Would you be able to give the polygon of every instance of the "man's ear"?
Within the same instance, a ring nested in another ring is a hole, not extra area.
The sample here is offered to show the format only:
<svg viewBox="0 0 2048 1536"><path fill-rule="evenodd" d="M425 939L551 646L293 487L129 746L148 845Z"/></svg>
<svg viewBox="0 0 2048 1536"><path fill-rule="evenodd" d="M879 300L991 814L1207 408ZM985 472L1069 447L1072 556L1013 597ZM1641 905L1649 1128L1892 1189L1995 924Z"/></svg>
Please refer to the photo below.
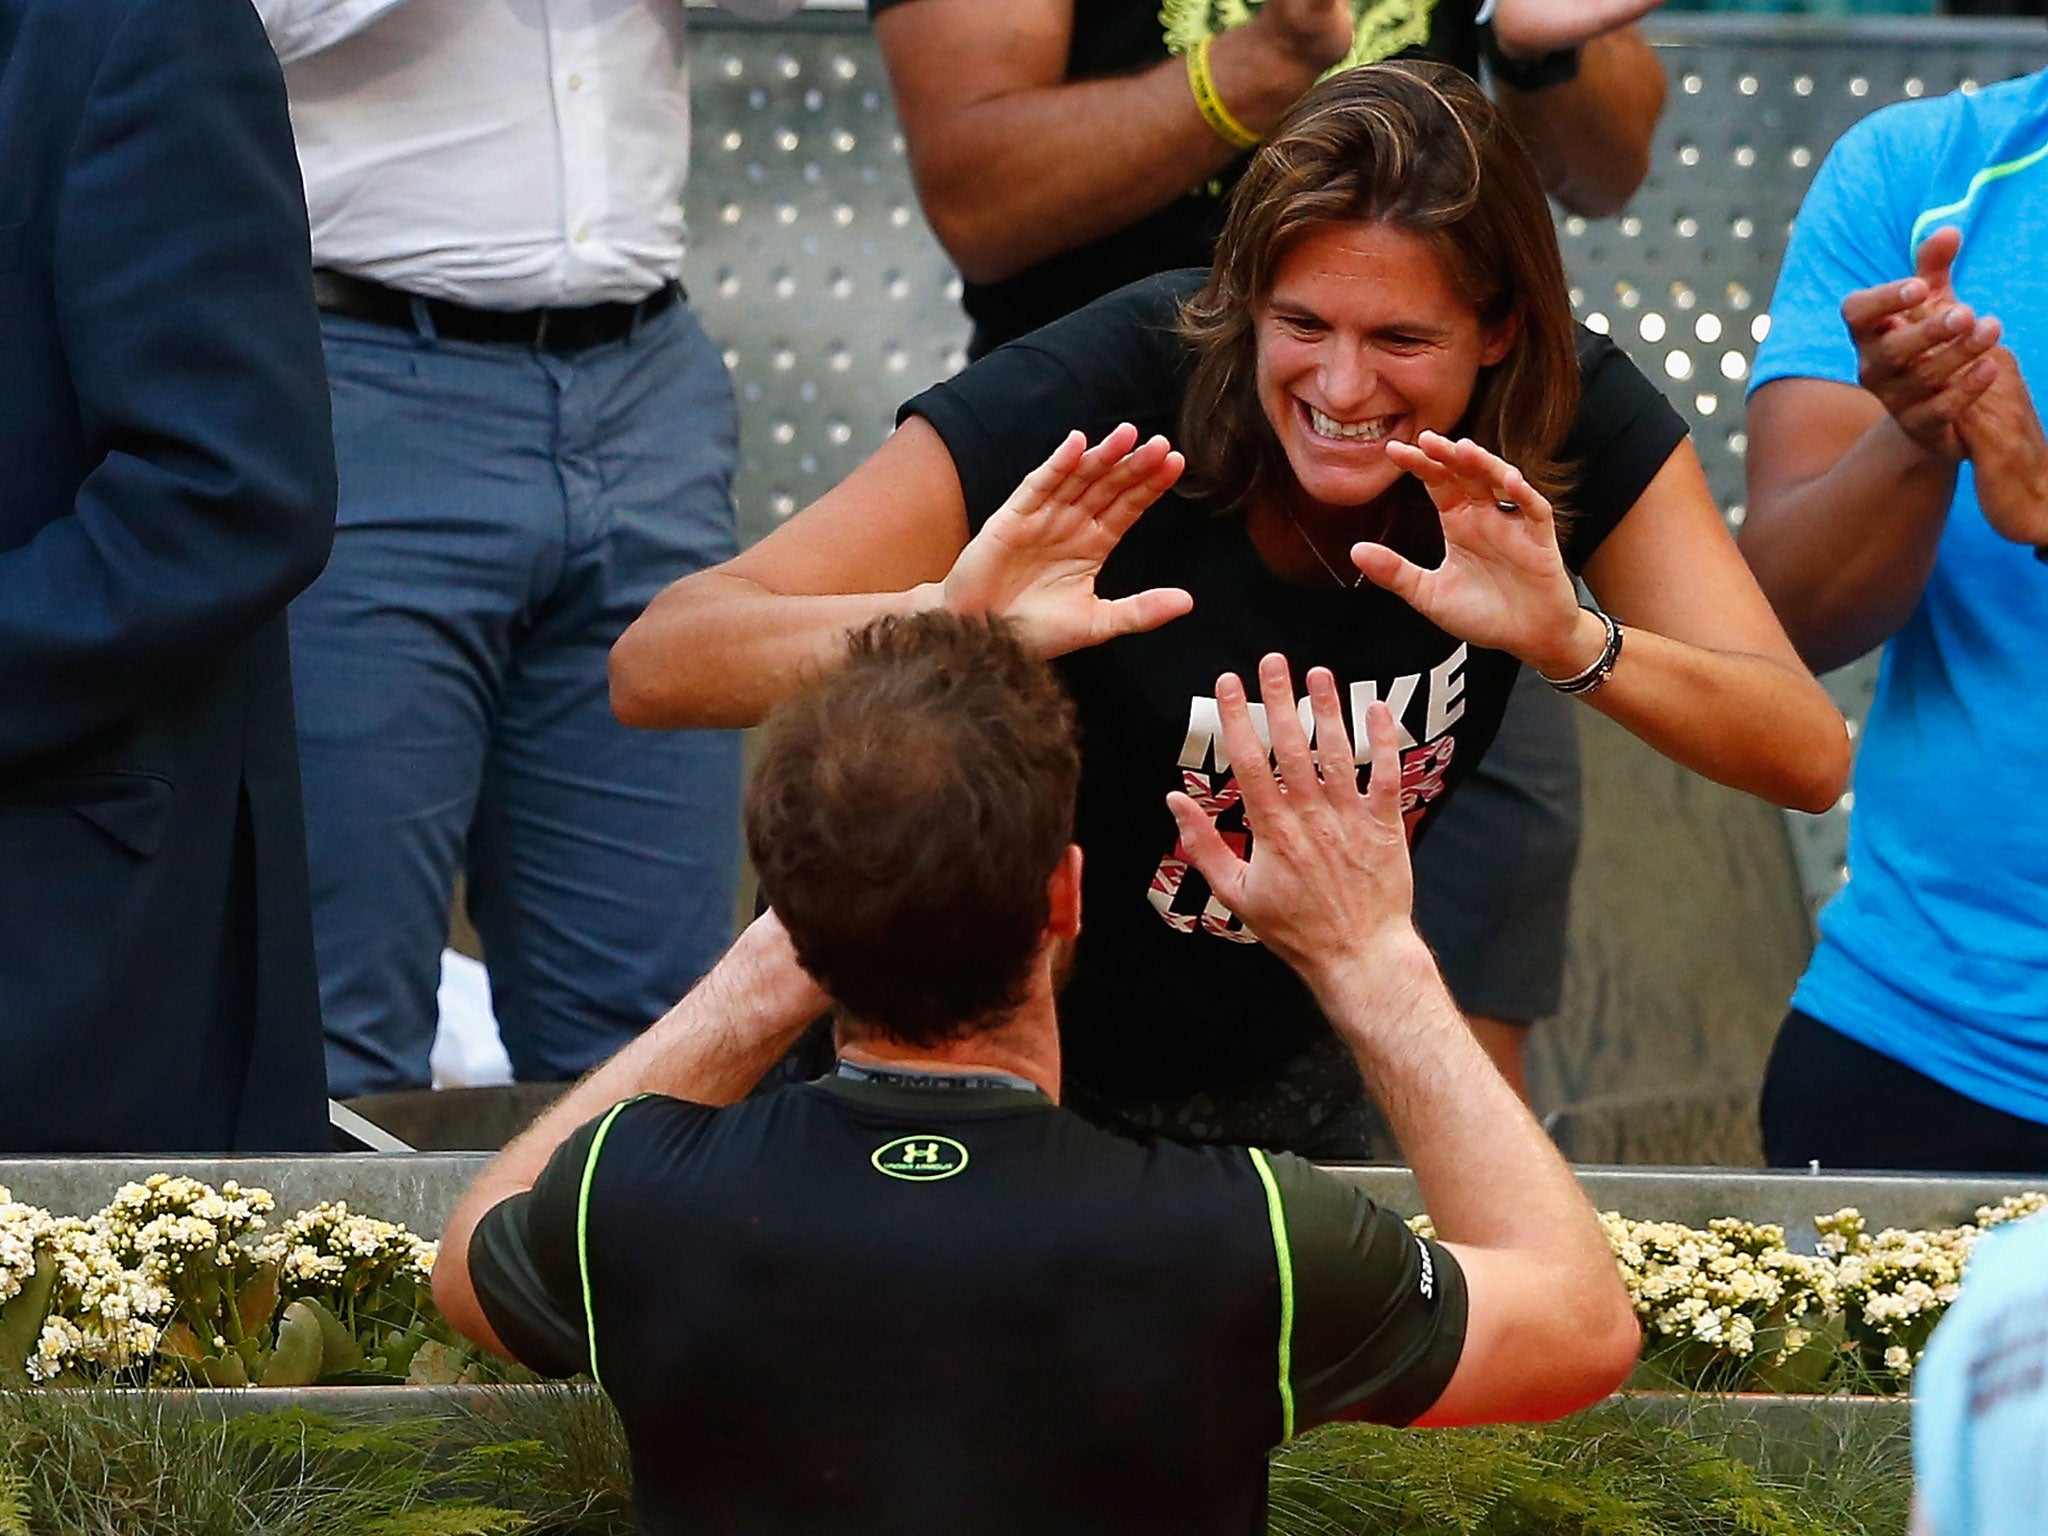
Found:
<svg viewBox="0 0 2048 1536"><path fill-rule="evenodd" d="M1082 850L1078 845L1069 844L1049 879L1047 890L1049 914L1046 934L1054 939L1072 940L1078 937L1081 929L1081 908Z"/></svg>

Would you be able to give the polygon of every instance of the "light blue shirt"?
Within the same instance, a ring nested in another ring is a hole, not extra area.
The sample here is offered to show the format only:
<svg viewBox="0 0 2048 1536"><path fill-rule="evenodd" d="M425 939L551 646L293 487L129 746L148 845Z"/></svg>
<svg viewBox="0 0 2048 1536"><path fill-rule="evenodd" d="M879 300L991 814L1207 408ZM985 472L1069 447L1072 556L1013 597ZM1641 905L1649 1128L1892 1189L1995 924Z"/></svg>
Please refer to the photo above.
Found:
<svg viewBox="0 0 2048 1536"><path fill-rule="evenodd" d="M2048 565L1993 532L1982 516L1968 465L1961 472L1932 575L1915 612L1888 644L1855 773L1848 884L1822 915L1820 945L1792 1001L1810 1016L1982 1103L2048 1123L2048 672ZM1961 299L1998 319L2039 404L2048 385L2048 74L2035 74L1985 89L1886 108L1851 128L1821 167L1794 228L1751 387L1789 376L1856 383L1856 355L1838 311L1848 293L1912 274L1914 246L1934 229L1955 224L1964 234L1954 279Z"/></svg>
<svg viewBox="0 0 2048 1536"><path fill-rule="evenodd" d="M2048 1528L2048 1218L2037 1217L1997 1230L1980 1240L1961 1295L1937 1329L1914 1376L1913 1453L1916 1483L1922 1509L1937 1536L2018 1536Z"/></svg>

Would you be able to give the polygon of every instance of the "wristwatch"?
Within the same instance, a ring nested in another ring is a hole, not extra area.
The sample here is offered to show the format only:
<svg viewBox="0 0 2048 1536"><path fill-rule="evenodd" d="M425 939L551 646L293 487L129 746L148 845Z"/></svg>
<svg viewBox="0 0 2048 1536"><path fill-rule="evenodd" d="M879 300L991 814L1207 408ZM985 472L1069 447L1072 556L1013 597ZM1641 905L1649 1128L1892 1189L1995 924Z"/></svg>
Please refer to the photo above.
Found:
<svg viewBox="0 0 2048 1536"><path fill-rule="evenodd" d="M1577 47L1564 48L1531 58L1521 59L1508 57L1499 47L1488 6L1484 11L1477 30L1480 51L1492 76L1498 81L1520 92L1533 93L1573 81L1579 73L1580 51Z"/></svg>

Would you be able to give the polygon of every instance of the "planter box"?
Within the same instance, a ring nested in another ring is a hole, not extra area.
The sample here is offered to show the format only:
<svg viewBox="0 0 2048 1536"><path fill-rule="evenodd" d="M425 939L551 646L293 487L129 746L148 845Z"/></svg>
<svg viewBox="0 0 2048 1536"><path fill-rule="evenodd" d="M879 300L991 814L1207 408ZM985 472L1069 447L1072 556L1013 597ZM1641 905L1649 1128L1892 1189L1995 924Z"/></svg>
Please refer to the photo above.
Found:
<svg viewBox="0 0 2048 1536"><path fill-rule="evenodd" d="M2048 1187L2048 1173L2039 1178L1841 1173L1804 1174L1697 1168L1587 1168L1580 1169L1581 1181L1594 1205L1640 1219L1661 1219L1701 1226L1714 1217L1729 1216L1781 1224L1792 1247L1809 1251L1815 1239L1812 1217L1852 1205L1862 1211L1872 1231L1887 1227L1938 1228L1969 1220L1978 1207L2026 1189ZM350 1154L264 1158L0 1158L0 1185L12 1190L14 1198L64 1214L85 1214L102 1207L120 1184L160 1171L188 1174L216 1186L229 1179L270 1190L283 1213L329 1200L346 1201L354 1211L405 1224L424 1236L436 1236L461 1190L488 1159L482 1153L418 1153L399 1155ZM1399 1167L1339 1167L1334 1170L1394 1209L1410 1215L1421 1208L1413 1177Z"/></svg>

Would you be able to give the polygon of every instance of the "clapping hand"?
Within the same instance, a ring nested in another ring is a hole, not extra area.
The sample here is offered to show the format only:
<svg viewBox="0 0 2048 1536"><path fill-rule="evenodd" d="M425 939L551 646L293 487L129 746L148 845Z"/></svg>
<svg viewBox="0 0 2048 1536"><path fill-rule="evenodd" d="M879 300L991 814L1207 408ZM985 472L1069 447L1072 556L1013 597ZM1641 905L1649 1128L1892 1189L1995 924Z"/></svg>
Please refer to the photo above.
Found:
<svg viewBox="0 0 2048 1536"><path fill-rule="evenodd" d="M1842 314L1857 348L1860 384L1878 398L1900 430L1924 450L1948 463L1973 462L1980 507L1993 528L2006 538L2038 547L2048 542L2048 442L2014 355L1999 343L2002 328L1996 318L1978 315L1954 293L1952 271L1961 246L1960 230L1944 226L1919 246L1913 277L1856 292L1843 303Z"/></svg>
<svg viewBox="0 0 2048 1536"><path fill-rule="evenodd" d="M1030 474L959 555L943 583L944 603L955 612L996 614L1015 622L1033 652L1048 659L1122 635L1155 628L1191 610L1192 598L1182 589L1154 588L1112 601L1096 595L1096 582L1105 560L1140 514L1178 481L1185 460L1158 435L1139 445L1135 428L1125 423L1090 449L1082 433L1073 431L1044 463Z"/></svg>
<svg viewBox="0 0 2048 1536"><path fill-rule="evenodd" d="M1960 416L1990 387L1997 369L1988 356L2001 335L1998 320L1978 316L1956 297L1951 272L1962 241L1959 230L1943 227L1927 238L1917 251L1914 276L1853 293L1842 304L1842 315L1857 349L1859 382L1881 402L1902 431L1928 452L1954 464L1967 455L1956 425Z"/></svg>
<svg viewBox="0 0 2048 1536"><path fill-rule="evenodd" d="M1510 58L1531 59L1563 49L1580 46L1594 38L1638 21L1658 7L1662 0L1498 0L1492 19L1496 43Z"/></svg>
<svg viewBox="0 0 2048 1536"><path fill-rule="evenodd" d="M1260 662L1259 681L1277 774L1253 725L1243 682L1231 673L1217 679L1216 692L1221 728L1252 835L1251 859L1241 859L1226 843L1207 813L1184 793L1166 797L1189 858L1217 896L1269 948L1317 988L1347 963L1370 955L1381 941L1412 939L1413 879L1402 816L1396 727L1387 705L1374 701L1365 715L1372 773L1362 793L1336 682L1329 669L1312 668L1306 679L1316 732L1313 749L1301 723L1285 658L1273 653Z"/></svg>
<svg viewBox="0 0 2048 1536"><path fill-rule="evenodd" d="M1512 465L1466 438L1455 442L1435 432L1423 432L1415 445L1390 440L1384 449L1390 461L1421 479L1440 515L1445 546L1443 561L1433 570L1421 568L1380 543L1354 545L1352 559L1367 578L1403 599L1438 627L1474 645L1507 651L1549 676L1568 676L1582 669L1588 658L1574 653L1580 634L1580 606L1558 546L1552 506Z"/></svg>

